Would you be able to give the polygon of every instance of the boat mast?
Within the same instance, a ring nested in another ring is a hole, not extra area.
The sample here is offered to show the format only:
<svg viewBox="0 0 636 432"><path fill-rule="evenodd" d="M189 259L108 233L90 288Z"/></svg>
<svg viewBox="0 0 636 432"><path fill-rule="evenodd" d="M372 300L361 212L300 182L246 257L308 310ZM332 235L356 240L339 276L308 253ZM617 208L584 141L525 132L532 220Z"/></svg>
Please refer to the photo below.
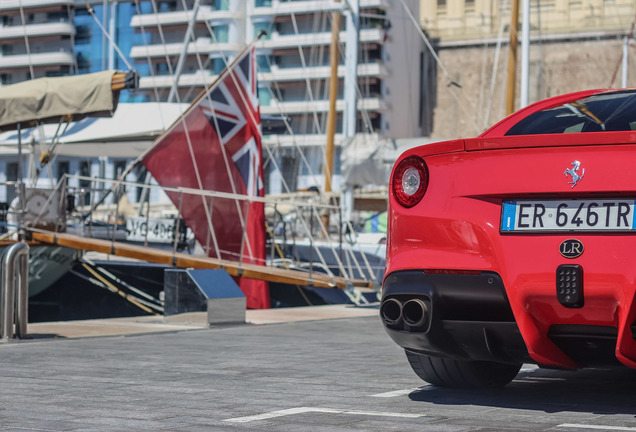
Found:
<svg viewBox="0 0 636 432"><path fill-rule="evenodd" d="M506 115L512 114L515 110L514 108L516 77L516 61L518 38L517 39L518 23L518 16L519 0L513 0L512 5L510 31L509 53L508 60L508 66L506 108Z"/></svg>
<svg viewBox="0 0 636 432"><path fill-rule="evenodd" d="M343 119L343 131L346 143L351 143L356 134L357 116L357 98L358 82L357 77L358 55L359 33L359 0L349 0L347 3L348 9L346 13L346 44L344 92L345 104ZM353 192L353 185L341 183L341 200L340 204L343 221L347 224L352 218L352 214L354 205Z"/></svg>
<svg viewBox="0 0 636 432"><path fill-rule="evenodd" d="M343 133L346 138L350 138L354 137L356 133L357 115L357 92L358 88L357 77L358 55L359 31L359 0L347 0L346 23L346 32L344 93L345 105L343 117Z"/></svg>
<svg viewBox="0 0 636 432"><path fill-rule="evenodd" d="M522 43L521 66L521 77L520 100L520 108L527 106L529 102L529 58L530 38L529 34L530 28L530 0L523 0L522 29Z"/></svg>
<svg viewBox="0 0 636 432"><path fill-rule="evenodd" d="M338 68L340 51L339 48L339 35L341 24L341 15L340 10L333 10L332 15L331 40L330 51L330 69L329 94L329 106L326 135L326 150L324 174L324 189L325 195L332 190L332 182L334 155L334 144L336 125L336 104L338 93L338 76L337 72ZM322 215L323 224L327 233L329 230L329 212ZM340 0L336 0L336 4L340 5Z"/></svg>
<svg viewBox="0 0 636 432"><path fill-rule="evenodd" d="M623 48L622 65L621 84L621 88L627 88L628 66L628 60L629 36L625 35L623 39Z"/></svg>
<svg viewBox="0 0 636 432"><path fill-rule="evenodd" d="M324 172L325 176L324 193L332 191L332 185L334 145L336 126L336 103L338 95L338 68L340 51L339 48L339 35L341 24L341 14L339 10L333 10L332 15L331 40L330 51L330 69L329 94L329 106L327 126L326 159L325 168ZM336 3L340 4L340 0L336 0Z"/></svg>
<svg viewBox="0 0 636 432"><path fill-rule="evenodd" d="M192 10L192 15L185 33L184 39L174 75L173 81L167 101L168 103L172 103L178 91L179 80L181 76L190 41L193 35L194 27L196 24L197 16L199 9L199 0L195 0Z"/></svg>

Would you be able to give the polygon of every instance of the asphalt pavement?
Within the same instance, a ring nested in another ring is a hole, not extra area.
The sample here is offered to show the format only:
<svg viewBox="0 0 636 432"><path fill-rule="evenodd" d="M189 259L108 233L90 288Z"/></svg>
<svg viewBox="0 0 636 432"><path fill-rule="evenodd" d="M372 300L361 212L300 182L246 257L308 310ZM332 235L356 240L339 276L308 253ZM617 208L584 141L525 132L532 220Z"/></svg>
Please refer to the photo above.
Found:
<svg viewBox="0 0 636 432"><path fill-rule="evenodd" d="M388 338L373 307L344 309L295 311L296 319L253 318L251 323L208 328L191 324L152 331L153 326L169 325L159 321L141 323L148 328L126 333L66 334L52 323L29 327L34 339L0 344L0 431L278 431L584 431L589 430L636 431L636 374L632 370L571 372L543 370L527 364L514 382L502 389L485 391L449 390L426 385L411 370L402 351Z"/></svg>

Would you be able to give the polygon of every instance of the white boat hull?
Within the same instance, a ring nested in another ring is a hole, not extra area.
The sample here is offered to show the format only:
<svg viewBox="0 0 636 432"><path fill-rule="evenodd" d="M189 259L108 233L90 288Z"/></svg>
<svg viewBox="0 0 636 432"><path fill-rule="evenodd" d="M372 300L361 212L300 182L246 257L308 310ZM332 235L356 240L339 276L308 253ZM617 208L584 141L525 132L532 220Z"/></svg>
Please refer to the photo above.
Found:
<svg viewBox="0 0 636 432"><path fill-rule="evenodd" d="M40 245L31 245L29 252L29 297L32 297L44 291L63 276L77 259L78 255L78 251L74 249L65 247ZM7 247L0 247L0 254L3 254Z"/></svg>

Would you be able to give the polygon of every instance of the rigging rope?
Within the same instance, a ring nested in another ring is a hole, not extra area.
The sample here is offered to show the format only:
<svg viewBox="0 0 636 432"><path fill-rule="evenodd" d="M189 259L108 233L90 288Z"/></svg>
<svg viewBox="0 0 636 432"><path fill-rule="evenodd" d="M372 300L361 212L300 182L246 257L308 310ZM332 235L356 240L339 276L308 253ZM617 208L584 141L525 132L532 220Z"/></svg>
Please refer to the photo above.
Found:
<svg viewBox="0 0 636 432"><path fill-rule="evenodd" d="M35 79L35 75L34 70L31 59L30 47L29 38L27 33L26 26L24 11L22 4L22 0L18 0L19 7L21 19L24 35L25 44L29 66L31 80Z"/></svg>
<svg viewBox="0 0 636 432"><path fill-rule="evenodd" d="M508 0L504 0L504 1L500 10L500 24L498 33L495 53L495 57L493 61L493 67L490 86L490 91L488 99L488 103L486 111L483 125L483 129L486 129L490 122L490 116L496 83L496 79L498 68L499 57L501 49L503 35L505 23L503 17L505 8L507 8Z"/></svg>
<svg viewBox="0 0 636 432"><path fill-rule="evenodd" d="M450 74L444 66L431 44L416 18L413 15L405 1L406 0L400 0L403 7L425 43L429 51L448 80L447 87L456 87L461 89L461 86L451 78ZM451 90L451 96L455 99L459 106L473 124L477 133L482 133L475 119L475 116L470 115L467 111L465 105L461 103L458 96ZM477 115L477 109L469 98L468 101L474 111Z"/></svg>
<svg viewBox="0 0 636 432"><path fill-rule="evenodd" d="M88 1L86 0L86 7L89 13L93 18L96 23L102 32L106 37L112 45L126 66L130 70L134 70L134 69L123 54L119 47L116 43L114 39L106 30L99 21L95 14L94 10Z"/></svg>
<svg viewBox="0 0 636 432"><path fill-rule="evenodd" d="M146 56L146 60L148 67L150 75L154 84L155 81L155 72L152 66L152 62L149 54L148 45L146 30L142 19L140 19L141 37L143 41ZM159 90L158 90L157 86L152 86L155 98L155 102L160 102ZM135 0L137 15L141 17L142 13L140 5L139 0ZM161 110L159 110L162 122L164 124L163 116Z"/></svg>

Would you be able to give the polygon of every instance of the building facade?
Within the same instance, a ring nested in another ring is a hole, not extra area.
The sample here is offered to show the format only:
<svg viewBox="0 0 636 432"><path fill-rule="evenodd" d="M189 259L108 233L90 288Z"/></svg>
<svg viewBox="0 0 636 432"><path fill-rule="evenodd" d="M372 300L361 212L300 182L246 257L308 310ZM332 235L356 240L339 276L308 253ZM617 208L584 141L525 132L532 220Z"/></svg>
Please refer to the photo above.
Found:
<svg viewBox="0 0 636 432"><path fill-rule="evenodd" d="M262 29L268 33L257 45L261 115L288 118L289 131L265 136L268 192L276 193L322 185L326 122L328 109L329 49L331 38L331 13L335 4L327 0L107 0L92 0L90 11L83 0L3 0L0 4L2 23L0 30L0 74L3 86L33 78L92 72L107 69L127 70L130 66L141 73L140 88L133 93L123 93L120 102L191 102ZM360 0L357 73L357 108L356 135L366 135L369 140L419 136L429 123L420 102L425 88L423 80L424 45L417 28L408 22L403 4L407 4L412 14L419 16L418 0ZM334 185L339 188L340 148L347 141L343 134L345 55L340 51L339 88ZM341 45L344 51L347 26L342 18ZM112 44L104 33L109 34L116 43Z"/></svg>

